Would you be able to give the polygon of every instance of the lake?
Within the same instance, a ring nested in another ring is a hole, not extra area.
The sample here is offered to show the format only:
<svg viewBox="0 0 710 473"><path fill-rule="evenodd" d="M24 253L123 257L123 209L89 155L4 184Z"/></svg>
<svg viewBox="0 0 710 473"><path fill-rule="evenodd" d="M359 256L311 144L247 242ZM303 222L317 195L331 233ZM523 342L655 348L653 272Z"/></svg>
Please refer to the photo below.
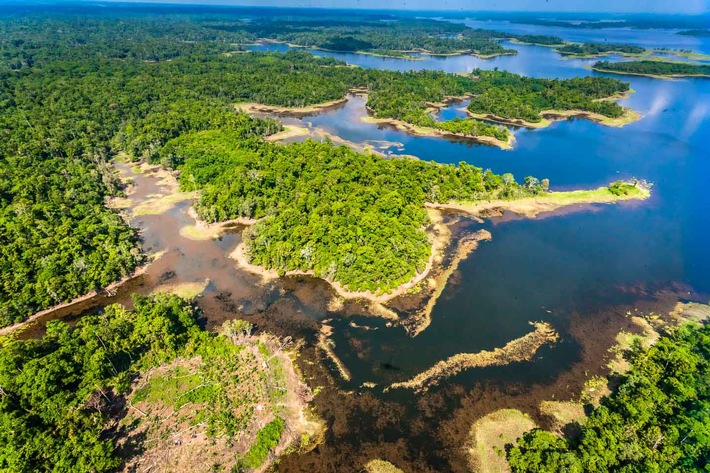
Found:
<svg viewBox="0 0 710 473"><path fill-rule="evenodd" d="M415 137L388 127L363 123L365 98L353 97L344 107L302 119L312 125L353 142L377 144L380 150L446 163L464 161L498 173L512 172L519 180L529 175L550 179L553 189L591 188L634 176L654 182L653 197L646 202L596 206L559 216L532 220L492 221L482 225L493 233L493 241L481 245L460 267L460 277L447 288L432 314L433 324L414 340L400 330L357 330L342 322L335 333L336 351L355 376L353 386L365 381L380 382L415 374L451 354L493 349L531 330L528 321L545 320L564 331L572 314L590 314L668 289L707 301L710 290L710 246L706 243L710 225L710 198L703 185L710 170L708 137L710 133L710 79L659 80L641 77L614 76L628 82L636 92L622 103L644 114L642 120L622 128L605 127L583 119L560 121L543 130L517 129L515 148L509 152L464 140L450 141L434 137ZM394 69L437 69L453 72L496 67L535 77L569 77L600 74L587 69L595 60L563 59L549 47L512 45L520 54L483 61L472 56L426 57L417 61L318 51L312 52L361 66ZM551 377L574 360L575 345L563 336L563 342L523 369L473 370L460 377L467 383L493 375L533 382ZM627 42L630 33L626 28L584 31L588 35L605 35L610 42ZM441 112L446 119L460 114L459 103ZM287 50L285 45L262 45L257 50ZM551 34L544 28L518 24L539 34ZM650 33L634 31L637 38L649 38ZM383 365L397 367L397 373L379 368ZM571 33L579 32L567 27L556 34ZM357 339L357 350L352 350L352 340Z"/></svg>

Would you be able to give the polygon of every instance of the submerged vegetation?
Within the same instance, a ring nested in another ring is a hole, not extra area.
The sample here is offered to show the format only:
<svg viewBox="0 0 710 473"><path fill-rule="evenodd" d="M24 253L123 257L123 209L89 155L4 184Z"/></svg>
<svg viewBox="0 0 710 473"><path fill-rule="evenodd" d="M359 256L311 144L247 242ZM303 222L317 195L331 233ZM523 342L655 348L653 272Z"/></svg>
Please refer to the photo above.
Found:
<svg viewBox="0 0 710 473"><path fill-rule="evenodd" d="M532 323L535 330L517 339L511 341L501 348L496 348L491 351L483 351L476 353L463 353L455 355L438 363L429 369L407 381L394 383L386 390L404 388L425 391L431 387L437 385L442 379L453 376L467 369L503 365L514 362L531 360L543 345L555 343L559 337L558 333L546 322Z"/></svg>
<svg viewBox="0 0 710 473"><path fill-rule="evenodd" d="M674 77L695 76L710 77L710 65L696 64L681 62L651 60L645 60L641 61L614 62L604 61L599 61L593 65L593 69L602 72L608 72L620 74L641 75L656 77Z"/></svg>

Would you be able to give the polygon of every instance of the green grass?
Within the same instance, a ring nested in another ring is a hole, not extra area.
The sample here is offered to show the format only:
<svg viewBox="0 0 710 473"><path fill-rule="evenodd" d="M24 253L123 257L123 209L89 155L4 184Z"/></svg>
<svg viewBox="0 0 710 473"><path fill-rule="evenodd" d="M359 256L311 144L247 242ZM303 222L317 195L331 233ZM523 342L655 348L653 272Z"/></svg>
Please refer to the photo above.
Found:
<svg viewBox="0 0 710 473"><path fill-rule="evenodd" d="M136 390L133 399L136 402L161 402L166 405L172 405L176 410L188 403L204 403L213 398L216 393L214 385L207 385L200 387L202 383L202 378L197 374L189 374L185 368L177 368L171 373L169 377L157 376L153 378L144 386Z"/></svg>
<svg viewBox="0 0 710 473"><path fill-rule="evenodd" d="M263 428L257 433L256 443L254 444L243 458L239 460L238 467L247 470L257 468L262 465L267 458L268 454L277 446L285 429L285 423L283 419L277 417Z"/></svg>

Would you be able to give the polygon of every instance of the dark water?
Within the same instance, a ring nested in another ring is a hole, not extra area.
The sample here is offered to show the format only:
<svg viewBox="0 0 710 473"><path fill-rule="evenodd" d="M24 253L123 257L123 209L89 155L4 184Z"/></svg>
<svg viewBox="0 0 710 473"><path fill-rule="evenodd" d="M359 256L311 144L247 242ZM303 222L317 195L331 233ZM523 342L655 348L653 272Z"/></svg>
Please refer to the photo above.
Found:
<svg viewBox="0 0 710 473"><path fill-rule="evenodd" d="M546 320L563 332L571 313L591 313L609 305L631 303L630 288L660 289L679 284L704 294L710 293L710 247L707 236L710 229L710 195L703 190L710 167L708 138L710 134L710 79L657 80L649 78L616 76L629 81L636 93L622 103L644 114L642 120L622 128L605 127L581 118L558 122L543 130L516 129L515 149L509 152L463 140L456 142L435 138L411 136L388 127L361 123L365 98L353 97L345 107L303 120L349 141L391 143L388 152L448 163L463 161L498 172L512 172L520 179L528 175L549 178L556 189L593 188L621 178L639 177L654 182L653 197L647 201L612 205L598 205L562 216L532 220L487 223L494 240L484 244L461 265L458 280L447 288L432 314L433 324L414 340L400 330L359 330L342 323L336 333L337 352L355 375L354 385L365 381L384 382L415 374L449 355L495 348L529 331L529 320ZM440 69L453 72L498 67L534 77L570 77L597 74L586 68L595 60L566 60L546 47L514 45L521 54L485 61L469 56L446 58L425 57L422 61L377 58L357 54L315 52L362 66L395 69ZM574 360L575 345L567 339L523 369L484 370L484 377L501 374L517 380L538 381L558 372ZM587 35L605 35L611 43L653 37L654 32L618 29L578 32ZM648 47L692 47L695 37L682 44L669 43L670 33ZM456 103L441 112L442 120L462 116ZM478 379L482 375L474 370L461 378ZM283 45L271 45L258 48L284 50ZM538 34L548 34L545 28L536 28Z"/></svg>

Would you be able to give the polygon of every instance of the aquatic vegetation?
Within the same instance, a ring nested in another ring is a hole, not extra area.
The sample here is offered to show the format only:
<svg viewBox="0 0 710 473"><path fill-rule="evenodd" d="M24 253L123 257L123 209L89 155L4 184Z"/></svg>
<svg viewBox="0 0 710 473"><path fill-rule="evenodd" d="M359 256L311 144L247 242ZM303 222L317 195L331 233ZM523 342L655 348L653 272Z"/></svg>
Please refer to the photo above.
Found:
<svg viewBox="0 0 710 473"><path fill-rule="evenodd" d="M483 351L475 353L461 353L439 362L429 369L419 374L410 380L391 384L386 390L397 389L412 389L416 391L425 391L438 384L444 379L455 375L465 370L490 366L495 366L530 360L537 352L539 348L546 344L555 343L560 335L548 324L543 322L530 323L535 327L535 330L517 339L508 342L504 347L495 349L491 351Z"/></svg>
<svg viewBox="0 0 710 473"><path fill-rule="evenodd" d="M431 284L434 288L432 293L429 297L425 306L416 313L408 318L403 324L408 333L412 336L416 336L426 329L431 324L431 313L444 290L450 277L458 268L460 262L464 260L477 248L480 241L488 241L492 239L491 233L486 230L480 230L473 234L465 236L457 242L456 249L450 260L448 266L439 273L433 280Z"/></svg>
<svg viewBox="0 0 710 473"><path fill-rule="evenodd" d="M334 343L330 337L332 334L332 326L328 325L328 321L324 321L321 325L321 328L318 335L318 341L317 345L334 364L342 379L346 381L350 381L352 377L350 372L348 369L334 351Z"/></svg>
<svg viewBox="0 0 710 473"><path fill-rule="evenodd" d="M376 459L368 462L365 466L367 473L403 473L403 471L391 463L384 460Z"/></svg>

